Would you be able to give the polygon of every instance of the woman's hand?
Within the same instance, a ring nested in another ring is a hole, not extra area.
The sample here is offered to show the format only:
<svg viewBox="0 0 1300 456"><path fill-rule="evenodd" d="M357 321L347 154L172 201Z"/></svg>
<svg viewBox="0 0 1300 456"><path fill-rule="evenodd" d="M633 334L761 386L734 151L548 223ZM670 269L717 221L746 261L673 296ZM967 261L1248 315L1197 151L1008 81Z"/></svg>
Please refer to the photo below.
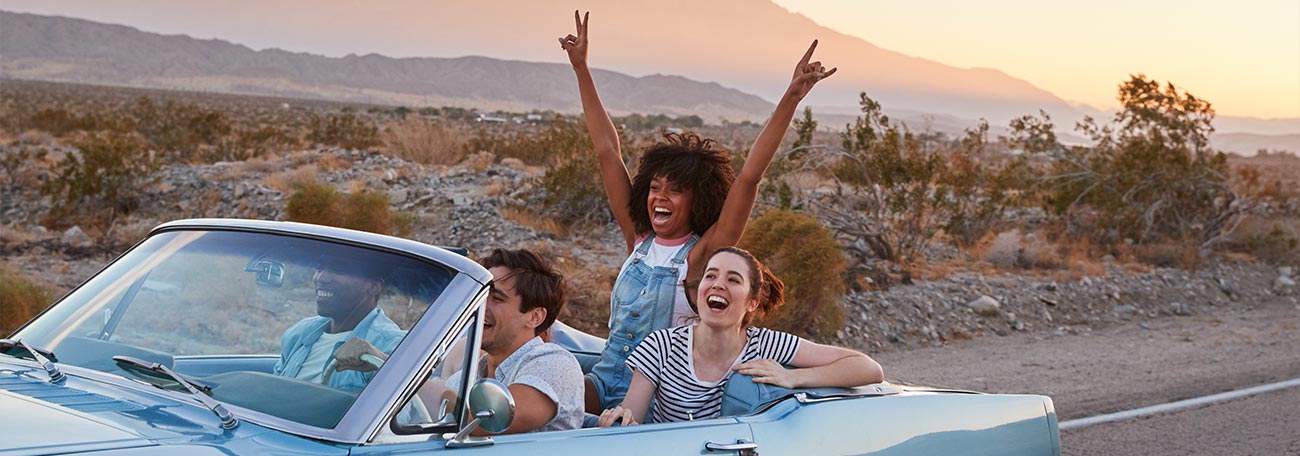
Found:
<svg viewBox="0 0 1300 456"><path fill-rule="evenodd" d="M793 389L799 387L800 383L798 376L798 371L786 368L771 359L760 359L741 364L733 368L736 372L754 377L753 382L764 383L788 389Z"/></svg>
<svg viewBox="0 0 1300 456"><path fill-rule="evenodd" d="M827 72L820 61L810 61L819 41L814 40L795 68L790 85L786 93L798 100L802 100L811 90L814 85L821 80L829 77L836 72L838 68L832 68ZM584 39L584 57L585 55L585 37Z"/></svg>
<svg viewBox="0 0 1300 456"><path fill-rule="evenodd" d="M601 413L598 423L598 427L609 427L620 421L623 426L640 424L635 419L631 410L620 405L612 409L608 409Z"/></svg>
<svg viewBox="0 0 1300 456"><path fill-rule="evenodd" d="M587 47L588 41L587 36L589 12L585 13L580 19L576 9L574 15L577 36L570 34L559 39L562 48L567 52L570 63L574 67L585 67L587 63Z"/></svg>

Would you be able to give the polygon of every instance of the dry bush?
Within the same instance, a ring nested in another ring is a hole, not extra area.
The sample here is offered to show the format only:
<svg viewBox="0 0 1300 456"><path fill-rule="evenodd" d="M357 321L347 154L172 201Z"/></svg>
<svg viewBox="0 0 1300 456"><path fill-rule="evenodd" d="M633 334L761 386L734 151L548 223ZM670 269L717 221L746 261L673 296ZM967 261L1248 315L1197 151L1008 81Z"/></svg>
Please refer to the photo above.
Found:
<svg viewBox="0 0 1300 456"><path fill-rule="evenodd" d="M124 248L133 245L141 240L155 227L161 223L157 220L148 218L138 218L134 216L130 216L122 219L118 219L106 232L104 238L112 246L118 248Z"/></svg>
<svg viewBox="0 0 1300 456"><path fill-rule="evenodd" d="M480 151L475 153L470 154L463 160L463 164L473 170L480 173L485 172L496 160L496 156L492 152L486 151Z"/></svg>
<svg viewBox="0 0 1300 456"><path fill-rule="evenodd" d="M553 219L543 215L539 215L527 210L512 208L503 208L498 211L503 217L520 225L528 227L538 231L545 232L561 236L566 235L567 231L564 226Z"/></svg>
<svg viewBox="0 0 1300 456"><path fill-rule="evenodd" d="M61 216L92 210L100 215L95 226L105 229L117 214L126 214L138 208L144 190L157 181L157 175L162 166L162 159L149 150L138 135L111 131L82 135L71 143L78 153L68 154L56 167L53 175L42 187L42 192L52 197L54 208L51 212ZM46 220L54 227L69 227L56 216L52 218L47 215Z"/></svg>
<svg viewBox="0 0 1300 456"><path fill-rule="evenodd" d="M279 172L272 174L265 179L264 184L282 193L288 193L293 189L304 185L317 182L318 173L318 168L314 165L305 165L297 168Z"/></svg>
<svg viewBox="0 0 1300 456"><path fill-rule="evenodd" d="M285 212L287 221L291 221L321 225L340 226L342 217L337 202L339 196L337 190L330 186L318 183L313 181L296 185L293 192L288 199Z"/></svg>
<svg viewBox="0 0 1300 456"><path fill-rule="evenodd" d="M1300 264L1300 217L1286 217L1274 218L1248 217L1230 236L1223 247L1230 252L1245 253L1262 260L1279 264Z"/></svg>
<svg viewBox="0 0 1300 456"><path fill-rule="evenodd" d="M400 237L409 237L414 232L416 224L416 214L409 211L398 211L391 214L392 235Z"/></svg>
<svg viewBox="0 0 1300 456"><path fill-rule="evenodd" d="M338 227L389 235L395 232L387 194L366 190L341 195L334 187L317 183L307 183L296 188L289 198L285 210L287 220L291 221Z"/></svg>
<svg viewBox="0 0 1300 456"><path fill-rule="evenodd" d="M616 266L599 262L589 263L569 255L567 248L551 242L537 242L525 247L551 260L556 269L566 278L565 303L558 319L570 326L599 337L607 337L610 303L610 291L617 276L618 271Z"/></svg>
<svg viewBox="0 0 1300 456"><path fill-rule="evenodd" d="M1195 269L1199 264L1199 250L1196 246L1181 242L1158 242L1138 245L1134 247L1134 255L1140 261L1158 267L1166 267L1186 269Z"/></svg>
<svg viewBox="0 0 1300 456"><path fill-rule="evenodd" d="M223 172L215 178L224 181L243 181L254 175L266 175L275 172L281 168L283 161L271 156L261 156L251 158L245 161L234 162L223 168Z"/></svg>
<svg viewBox="0 0 1300 456"><path fill-rule="evenodd" d="M1024 269L1055 269L1063 266L1060 254L1055 246L1045 240L1043 236L1033 233L1022 235L1019 230L1014 229L997 235L984 252L983 258L990 263L1004 269L1011 269L1015 268Z"/></svg>
<svg viewBox="0 0 1300 456"><path fill-rule="evenodd" d="M1241 209L1237 196L1230 188L1227 156L1207 147L1215 113L1208 102L1181 91L1172 84L1163 85L1140 74L1120 85L1119 100L1123 107L1108 124L1099 124L1089 117L1076 128L1092 140L1093 147L1076 146L1064 150L1049 179L1046 200L1048 208L1070 220L1076 233L1087 235L1102 243L1113 245L1128 240L1141 244L1153 244L1146 255L1158 263L1187 264L1186 249L1200 250L1202 256L1215 244L1221 241ZM1168 243L1187 244L1187 248L1162 245Z"/></svg>
<svg viewBox="0 0 1300 456"><path fill-rule="evenodd" d="M831 233L815 219L805 214L778 209L766 212L749 223L740 245L769 267L785 284L786 303L773 314L763 316L756 324L811 338L825 339L834 336L845 322L841 302L844 290L843 275L847 267L847 260Z"/></svg>
<svg viewBox="0 0 1300 456"><path fill-rule="evenodd" d="M380 144L378 129L369 122L353 114L331 115L327 117L312 116L308 124L307 140L315 144L340 147L348 149L367 149Z"/></svg>
<svg viewBox="0 0 1300 456"><path fill-rule="evenodd" d="M321 153L316 163L322 172L331 172L351 169L352 165L351 161L332 153Z"/></svg>
<svg viewBox="0 0 1300 456"><path fill-rule="evenodd" d="M4 225L0 225L0 247L9 248L36 240L39 236L33 233L26 231L20 231L14 228Z"/></svg>
<svg viewBox="0 0 1300 456"><path fill-rule="evenodd" d="M400 123L388 127L382 135L383 143L388 152L409 161L426 165L451 165L456 163L463 157L465 141L458 132L442 124L415 117L409 117Z"/></svg>
<svg viewBox="0 0 1300 456"><path fill-rule="evenodd" d="M0 265L0 334L8 335L39 313L51 303L52 293L46 288L40 285L23 274L10 268L6 265Z"/></svg>

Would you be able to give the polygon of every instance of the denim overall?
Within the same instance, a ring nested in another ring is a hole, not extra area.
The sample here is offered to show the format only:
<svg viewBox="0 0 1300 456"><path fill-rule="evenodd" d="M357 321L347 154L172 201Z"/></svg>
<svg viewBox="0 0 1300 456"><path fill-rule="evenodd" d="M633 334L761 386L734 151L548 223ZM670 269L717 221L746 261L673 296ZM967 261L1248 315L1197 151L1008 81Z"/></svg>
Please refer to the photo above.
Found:
<svg viewBox="0 0 1300 456"><path fill-rule="evenodd" d="M670 327L679 279L679 268L685 267L688 254L699 238L695 235L680 247L670 263L671 267L647 265L643 260L656 236L652 232L634 253L632 261L616 280L611 296L612 306L609 337L599 360L588 377L596 387L600 397L602 410L621 404L633 376L625 361L639 343L651 332Z"/></svg>

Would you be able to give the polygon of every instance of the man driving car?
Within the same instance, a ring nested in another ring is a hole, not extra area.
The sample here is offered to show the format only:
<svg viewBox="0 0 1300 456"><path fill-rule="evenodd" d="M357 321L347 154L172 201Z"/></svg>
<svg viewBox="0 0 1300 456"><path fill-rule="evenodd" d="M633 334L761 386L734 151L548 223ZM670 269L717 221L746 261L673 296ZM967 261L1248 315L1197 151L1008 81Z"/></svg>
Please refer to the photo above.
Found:
<svg viewBox="0 0 1300 456"><path fill-rule="evenodd" d="M406 334L377 307L378 298L385 286L373 269L363 262L348 261L338 258L324 258L313 277L317 315L301 320L283 333L281 344L281 357L273 369L275 374L323 384L353 392L360 391L373 377L378 368Z"/></svg>

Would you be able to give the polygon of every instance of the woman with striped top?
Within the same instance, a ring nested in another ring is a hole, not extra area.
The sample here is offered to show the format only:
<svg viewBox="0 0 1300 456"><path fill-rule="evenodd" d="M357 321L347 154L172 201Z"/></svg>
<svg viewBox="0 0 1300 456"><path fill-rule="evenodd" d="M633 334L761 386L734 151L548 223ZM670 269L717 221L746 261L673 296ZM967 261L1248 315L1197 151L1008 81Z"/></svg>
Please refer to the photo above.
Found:
<svg viewBox="0 0 1300 456"><path fill-rule="evenodd" d="M773 311L783 303L783 283L749 253L739 248L727 247L717 250L709 259L697 293L699 321L694 324L656 331L647 336L626 361L633 374L628 392L621 405L606 410L600 415L599 425L605 427L619 421L625 424L695 420L719 417L724 386L734 372L754 376L754 381L789 388L848 387L883 381L881 366L865 354L845 348L818 344L790 334L747 326L754 317ZM656 409L646 417L652 397ZM795 366L789 370L782 364Z"/></svg>

